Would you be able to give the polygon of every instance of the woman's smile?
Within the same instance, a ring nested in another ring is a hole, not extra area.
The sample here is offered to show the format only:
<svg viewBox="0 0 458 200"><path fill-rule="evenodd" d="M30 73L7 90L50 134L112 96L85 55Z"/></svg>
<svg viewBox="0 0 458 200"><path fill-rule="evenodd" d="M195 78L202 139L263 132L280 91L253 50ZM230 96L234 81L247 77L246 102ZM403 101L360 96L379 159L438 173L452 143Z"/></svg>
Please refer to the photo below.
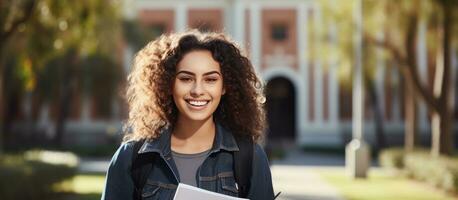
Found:
<svg viewBox="0 0 458 200"><path fill-rule="evenodd" d="M215 111L219 104L222 96L225 92L223 85L223 79L219 63L214 60L210 51L204 50L196 50L186 53L178 64L176 76L173 86L173 97L177 108L179 112L178 117L189 119L195 121L200 121L211 120Z"/></svg>
<svg viewBox="0 0 458 200"><path fill-rule="evenodd" d="M206 107L210 102L210 100L199 100L189 99L184 100L186 101L191 108L191 109L200 110L205 109Z"/></svg>

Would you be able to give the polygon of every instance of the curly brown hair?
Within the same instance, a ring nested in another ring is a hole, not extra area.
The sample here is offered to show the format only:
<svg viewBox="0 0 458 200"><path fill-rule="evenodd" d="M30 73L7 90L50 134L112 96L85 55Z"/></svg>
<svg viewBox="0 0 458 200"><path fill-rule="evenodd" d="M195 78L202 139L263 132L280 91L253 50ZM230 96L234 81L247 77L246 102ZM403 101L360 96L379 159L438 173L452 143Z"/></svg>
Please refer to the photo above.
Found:
<svg viewBox="0 0 458 200"><path fill-rule="evenodd" d="M255 141L261 138L265 128L265 113L263 107L265 99L263 92L263 85L257 76L250 61L233 40L221 33L203 33L196 30L192 30L182 33L163 35L148 44L136 54L132 71L128 77L127 98L129 109L129 118L125 126L128 130L123 141L145 139L150 140L158 137L163 128L174 127L177 120L178 110L173 100L171 87L176 74L176 67L185 54L194 50L207 50L211 52L212 56L220 65L223 78L223 83L226 93L222 96L221 101L213 115L215 120L235 134L249 136Z"/></svg>

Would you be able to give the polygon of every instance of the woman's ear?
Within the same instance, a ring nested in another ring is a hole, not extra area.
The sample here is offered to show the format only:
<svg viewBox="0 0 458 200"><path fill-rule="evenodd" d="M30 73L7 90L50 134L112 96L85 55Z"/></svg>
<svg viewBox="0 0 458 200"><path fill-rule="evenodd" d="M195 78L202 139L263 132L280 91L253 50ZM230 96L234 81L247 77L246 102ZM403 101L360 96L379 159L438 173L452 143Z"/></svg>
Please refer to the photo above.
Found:
<svg viewBox="0 0 458 200"><path fill-rule="evenodd" d="M222 91L222 95L224 95L226 92L225 87L223 87Z"/></svg>

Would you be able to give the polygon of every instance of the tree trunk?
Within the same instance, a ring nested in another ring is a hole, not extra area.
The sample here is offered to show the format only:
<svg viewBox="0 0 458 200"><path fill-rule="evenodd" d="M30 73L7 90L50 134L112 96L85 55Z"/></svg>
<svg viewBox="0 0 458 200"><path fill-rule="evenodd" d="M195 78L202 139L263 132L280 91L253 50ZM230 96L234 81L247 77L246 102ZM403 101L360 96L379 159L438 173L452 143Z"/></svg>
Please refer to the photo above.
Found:
<svg viewBox="0 0 458 200"><path fill-rule="evenodd" d="M5 115L4 114L6 106L5 105L7 101L5 101L5 92L4 85L5 87L4 80L5 65L4 63L5 59L4 58L4 48L6 45L6 38L0 38L0 156L2 155L5 149L5 138L6 138L4 130L5 125L4 122Z"/></svg>
<svg viewBox="0 0 458 200"><path fill-rule="evenodd" d="M56 132L54 140L54 144L59 147L62 147L64 141L65 131L65 125L71 110L72 103L72 99L75 91L76 83L76 73L75 75L76 68L79 63L79 56L75 50L71 49L66 57L67 57L62 64L63 70L63 74L62 85L60 89L60 100L58 114L56 121L56 126L55 130ZM63 65L68 64L67 67Z"/></svg>
<svg viewBox="0 0 458 200"><path fill-rule="evenodd" d="M441 112L433 112L432 119L432 147L431 152L433 156L444 155L451 155L453 152L453 135L451 129L451 116L449 110L445 110Z"/></svg>
<svg viewBox="0 0 458 200"><path fill-rule="evenodd" d="M454 139L452 129L452 117L451 113L449 109L446 109L442 115L443 117L440 123L441 135L442 136L440 141L441 145L440 149L440 153L446 155L452 155L454 151Z"/></svg>
<svg viewBox="0 0 458 200"><path fill-rule="evenodd" d="M375 85L373 80L369 80L371 79L366 75L365 74L366 91L367 89L369 99L374 112L375 128L375 139L376 145L374 151L377 153L386 146L386 141L384 133L383 124L383 116L379 103Z"/></svg>
<svg viewBox="0 0 458 200"><path fill-rule="evenodd" d="M453 104L451 96L452 92L451 82L452 78L451 71L452 73L452 67L451 58L452 60L451 51L452 38L453 24L454 24L452 15L453 3L457 2L447 1L444 4L444 21L443 25L444 29L443 43L444 61L444 74L442 90L442 95L440 100L441 104L444 108L441 114L441 142L440 153L442 154L449 155L453 154L454 148L454 136L452 132L453 116L452 117Z"/></svg>
<svg viewBox="0 0 458 200"><path fill-rule="evenodd" d="M4 149L4 137L3 126L4 128L3 120L4 116L3 115L4 105L4 99L3 80L4 82L3 76L4 78L3 69L4 68L3 65L2 53L2 49L0 46L0 132L0 157L3 153Z"/></svg>
<svg viewBox="0 0 458 200"><path fill-rule="evenodd" d="M444 154L449 155L453 152L454 146L454 139L451 130L452 118L450 112L453 109L450 97L451 92L451 64L450 47L452 43L452 34L453 26L452 9L458 4L454 1L441 0L437 1L440 5L443 12L438 12L443 15L443 19L441 15L437 18L441 19L441 24L439 24L437 33L439 38L437 52L433 92L431 92L422 84L417 70L416 53L416 46L417 28L419 15L418 12L420 9L419 4L414 4L415 7L409 17L406 31L405 44L406 51L404 55L402 49L397 48L395 41L387 40L380 42L371 37L366 38L370 41L383 46L389 50L397 61L403 66L400 70L414 89L415 93L424 100L428 107L433 112L432 123L432 144L431 153L434 155Z"/></svg>
<svg viewBox="0 0 458 200"><path fill-rule="evenodd" d="M8 91L8 95L3 96L6 97L4 101L5 104L8 105L4 110L3 119L3 125L2 129L3 135L3 144L5 149L7 149L12 146L17 145L14 143L15 139L13 136L14 136L11 132L11 128L17 115L19 111L19 102L21 98L19 91L15 90L16 91Z"/></svg>
<svg viewBox="0 0 458 200"><path fill-rule="evenodd" d="M418 129L417 127L418 123L417 112L417 108L416 93L411 83L407 81L405 87L406 85L405 106L405 117L406 115L405 122L405 146L404 146L406 151L412 151L418 143Z"/></svg>
<svg viewBox="0 0 458 200"><path fill-rule="evenodd" d="M10 38L16 31L20 25L25 24L31 17L38 1L33 0L27 2L21 9L15 12L19 12L23 11L24 15L18 19L12 21L9 27L4 27L5 24L1 24L0 29L0 132L0 154L1 156L4 150L5 140L5 135L4 128L5 124L3 124L4 119L5 105L6 101L4 99L5 97L4 92L4 71L3 58L4 54L3 50L5 49ZM0 0L0 4L2 5L1 0Z"/></svg>
<svg viewBox="0 0 458 200"><path fill-rule="evenodd" d="M450 155L453 153L454 145L454 140L451 127L452 119L451 110L453 110L450 96L451 92L450 82L451 78L451 47L450 45L452 40L451 33L453 29L452 12L452 8L449 1L442 1L443 17L442 24L439 25L438 30L439 46L437 50L436 69L436 73L434 79L434 86L433 90L434 96L438 98L438 109L433 111L432 128L432 147L431 151L432 155L437 156L441 154L446 155Z"/></svg>

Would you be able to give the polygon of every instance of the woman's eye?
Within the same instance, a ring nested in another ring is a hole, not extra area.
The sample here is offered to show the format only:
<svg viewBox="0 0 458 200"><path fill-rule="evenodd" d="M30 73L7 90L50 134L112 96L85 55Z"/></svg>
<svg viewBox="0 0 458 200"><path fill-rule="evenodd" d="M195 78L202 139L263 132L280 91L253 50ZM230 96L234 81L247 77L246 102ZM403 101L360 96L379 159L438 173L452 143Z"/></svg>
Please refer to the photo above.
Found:
<svg viewBox="0 0 458 200"><path fill-rule="evenodd" d="M179 80L183 82L188 82L192 81L192 79L187 77L180 77Z"/></svg>
<svg viewBox="0 0 458 200"><path fill-rule="evenodd" d="M209 82L212 83L217 81L219 79L215 78L209 78L205 79L207 81L205 82Z"/></svg>

